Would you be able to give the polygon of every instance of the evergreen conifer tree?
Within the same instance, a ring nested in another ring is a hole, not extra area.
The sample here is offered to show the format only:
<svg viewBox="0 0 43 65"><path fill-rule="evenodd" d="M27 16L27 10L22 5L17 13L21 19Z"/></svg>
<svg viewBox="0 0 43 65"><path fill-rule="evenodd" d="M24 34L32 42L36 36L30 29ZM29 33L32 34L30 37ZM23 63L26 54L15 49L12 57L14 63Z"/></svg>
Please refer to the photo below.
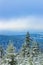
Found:
<svg viewBox="0 0 43 65"><path fill-rule="evenodd" d="M27 32L25 40L25 42L22 47L22 54L25 58L25 56L29 57L30 53L30 45L31 41L29 32Z"/></svg>
<svg viewBox="0 0 43 65"><path fill-rule="evenodd" d="M16 65L17 64L16 57L15 49L12 42L10 41L6 50L6 59L8 62L8 64L12 65Z"/></svg>

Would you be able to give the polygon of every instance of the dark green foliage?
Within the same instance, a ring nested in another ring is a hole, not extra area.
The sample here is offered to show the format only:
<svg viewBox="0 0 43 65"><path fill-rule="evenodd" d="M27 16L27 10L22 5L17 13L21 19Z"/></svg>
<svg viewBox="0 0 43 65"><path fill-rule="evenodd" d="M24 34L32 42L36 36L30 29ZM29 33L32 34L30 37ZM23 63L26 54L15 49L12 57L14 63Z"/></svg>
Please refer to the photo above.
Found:
<svg viewBox="0 0 43 65"><path fill-rule="evenodd" d="M31 41L29 32L27 32L25 42L22 47L22 54L24 57L27 56L29 57L30 51L30 43Z"/></svg>
<svg viewBox="0 0 43 65"><path fill-rule="evenodd" d="M30 36L29 32L27 32L26 37L26 43L29 42L30 42Z"/></svg>
<svg viewBox="0 0 43 65"><path fill-rule="evenodd" d="M30 43L32 40L30 37L30 36L29 32L27 32L25 41L26 43L26 47L30 47Z"/></svg>
<svg viewBox="0 0 43 65"><path fill-rule="evenodd" d="M2 58L4 54L4 51L1 45L0 46L0 57Z"/></svg>
<svg viewBox="0 0 43 65"><path fill-rule="evenodd" d="M8 63L11 65L16 65L17 63L16 59L15 61L13 56L12 55L11 61Z"/></svg>

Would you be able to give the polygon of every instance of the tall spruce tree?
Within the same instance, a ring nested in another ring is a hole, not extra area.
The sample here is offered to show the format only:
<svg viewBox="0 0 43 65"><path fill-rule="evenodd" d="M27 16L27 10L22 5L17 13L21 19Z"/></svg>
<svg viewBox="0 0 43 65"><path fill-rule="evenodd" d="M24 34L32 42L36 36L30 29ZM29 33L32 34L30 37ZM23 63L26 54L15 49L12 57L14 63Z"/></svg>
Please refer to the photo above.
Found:
<svg viewBox="0 0 43 65"><path fill-rule="evenodd" d="M30 43L31 41L29 32L27 32L25 40L25 42L22 47L22 54L25 58L25 56L29 57L30 53Z"/></svg>
<svg viewBox="0 0 43 65"><path fill-rule="evenodd" d="M6 50L6 58L8 62L8 64L12 65L16 65L17 63L16 58L15 49L13 43L10 41Z"/></svg>
<svg viewBox="0 0 43 65"><path fill-rule="evenodd" d="M30 41L31 41L29 32L27 32L25 40L27 48L28 47L30 47Z"/></svg>

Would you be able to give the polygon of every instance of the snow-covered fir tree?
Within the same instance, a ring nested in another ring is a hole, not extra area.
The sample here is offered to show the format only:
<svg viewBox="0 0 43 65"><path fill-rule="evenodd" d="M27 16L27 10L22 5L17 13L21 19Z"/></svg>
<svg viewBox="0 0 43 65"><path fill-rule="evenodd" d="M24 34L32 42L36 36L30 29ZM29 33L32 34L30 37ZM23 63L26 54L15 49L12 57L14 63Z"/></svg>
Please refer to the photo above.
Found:
<svg viewBox="0 0 43 65"><path fill-rule="evenodd" d="M30 45L31 41L29 32L27 32L26 36L25 41L22 47L22 54L24 57L27 56L29 57L30 53L30 47L31 43Z"/></svg>
<svg viewBox="0 0 43 65"><path fill-rule="evenodd" d="M15 50L13 43L10 41L5 52L6 52L4 59L5 65L7 63L9 65L16 65L17 63Z"/></svg>

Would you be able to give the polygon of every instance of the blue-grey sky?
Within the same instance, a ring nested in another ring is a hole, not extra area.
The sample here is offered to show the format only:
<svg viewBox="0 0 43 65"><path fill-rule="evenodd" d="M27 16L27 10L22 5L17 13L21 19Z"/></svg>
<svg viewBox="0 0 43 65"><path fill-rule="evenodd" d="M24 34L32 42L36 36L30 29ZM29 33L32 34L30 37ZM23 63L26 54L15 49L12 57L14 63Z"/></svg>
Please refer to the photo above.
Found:
<svg viewBox="0 0 43 65"><path fill-rule="evenodd" d="M23 31L32 30L39 31L37 30L43 31L43 0L0 0L0 31L4 31L2 30L6 31L6 30L10 31L8 30L13 31L11 30L16 31Z"/></svg>
<svg viewBox="0 0 43 65"><path fill-rule="evenodd" d="M34 15L43 15L43 0L0 0L0 17L6 18L15 17L25 16Z"/></svg>

